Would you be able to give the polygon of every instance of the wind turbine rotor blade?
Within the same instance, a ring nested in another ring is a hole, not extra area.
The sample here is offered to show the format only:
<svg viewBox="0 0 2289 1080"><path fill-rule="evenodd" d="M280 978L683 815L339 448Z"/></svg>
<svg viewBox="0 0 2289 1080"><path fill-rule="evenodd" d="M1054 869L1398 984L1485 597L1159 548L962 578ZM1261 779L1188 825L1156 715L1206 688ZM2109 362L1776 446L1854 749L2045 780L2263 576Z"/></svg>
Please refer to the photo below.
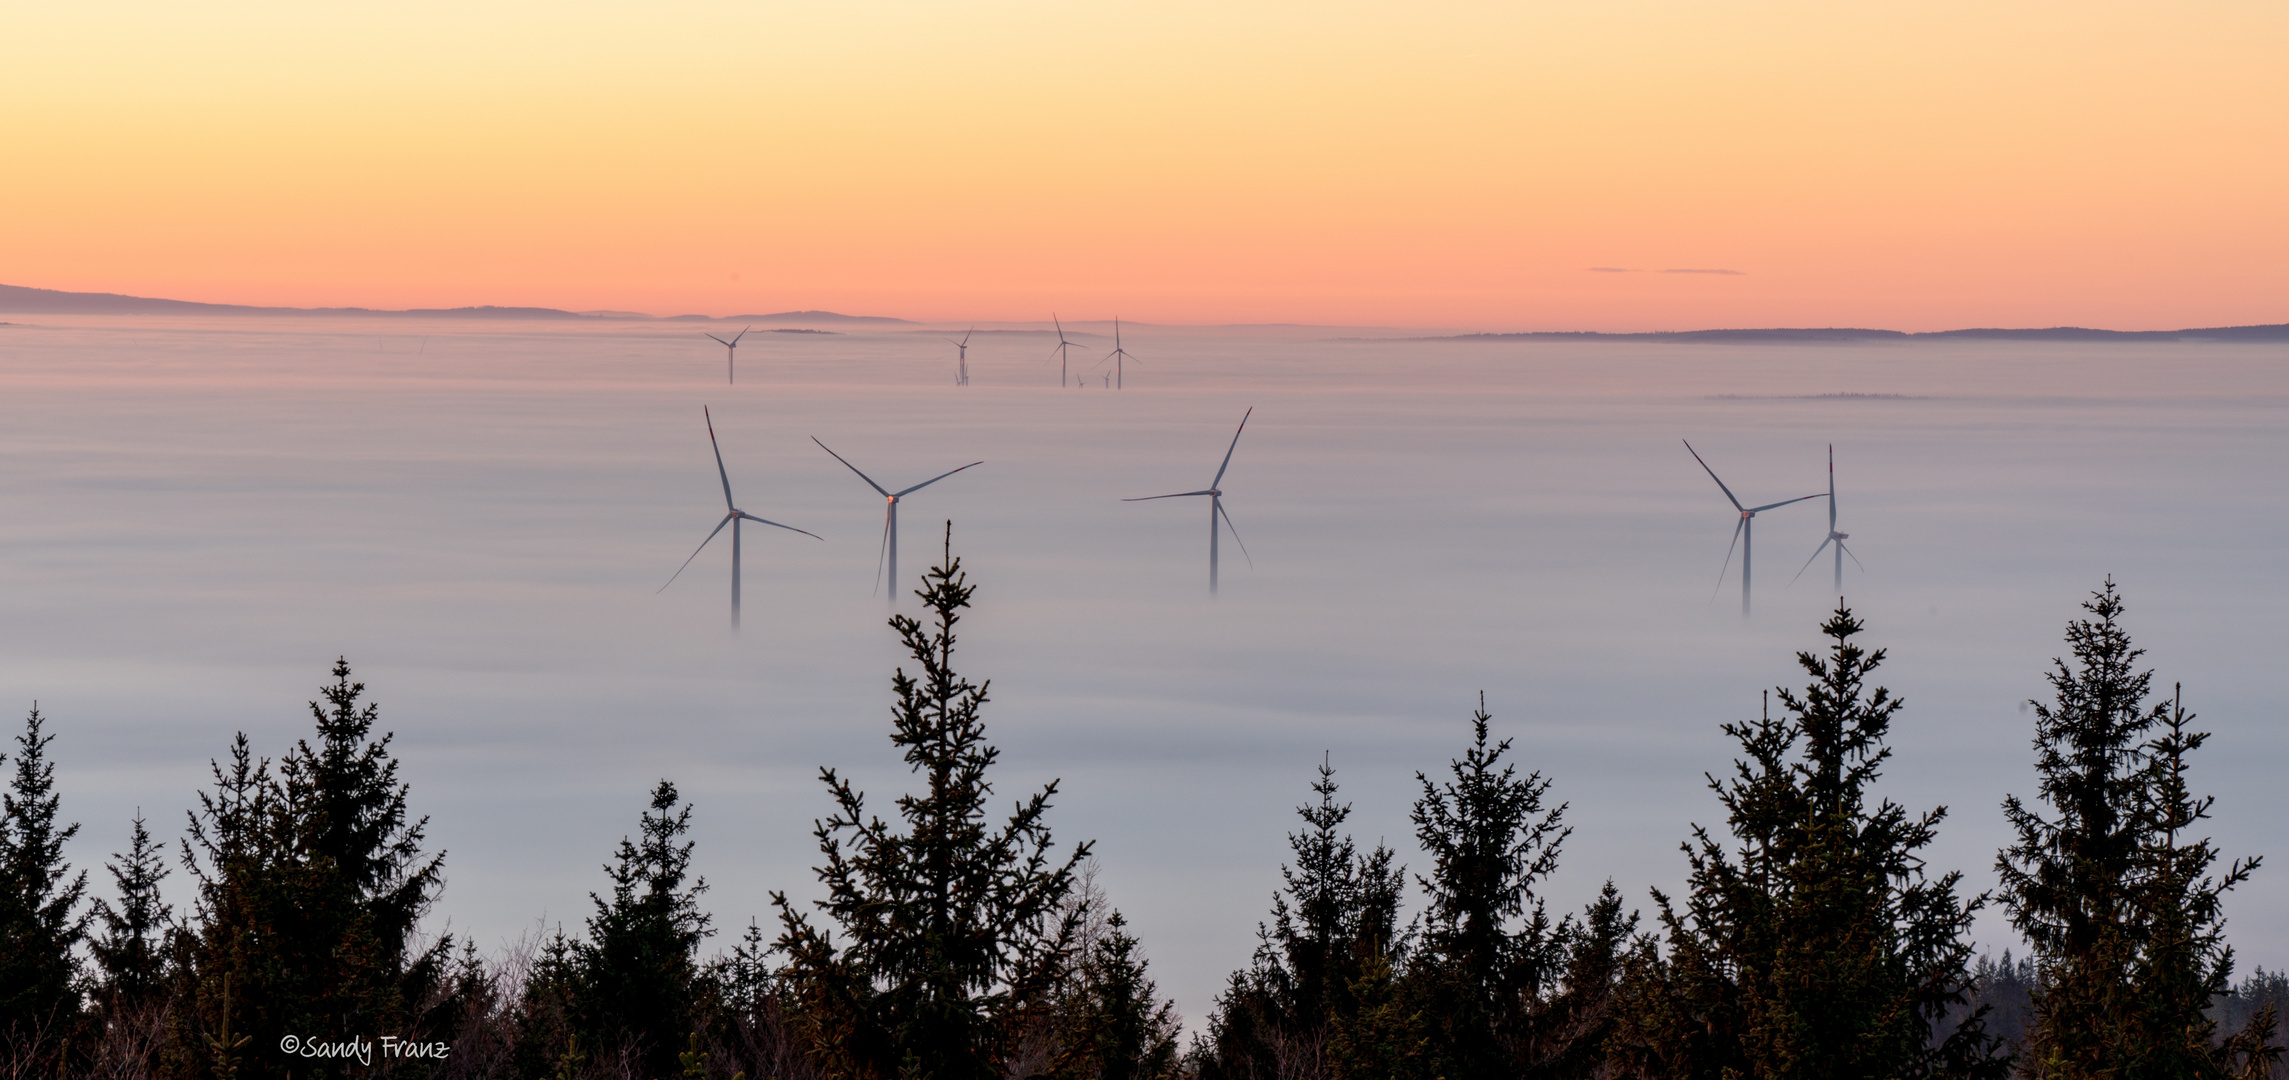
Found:
<svg viewBox="0 0 2289 1080"><path fill-rule="evenodd" d="M1205 490L1191 492L1179 493L1157 496L1134 498L1125 498L1119 501L1148 501L1176 497L1201 496L1213 495L1212 491Z"/></svg>
<svg viewBox="0 0 2289 1080"><path fill-rule="evenodd" d="M1235 526L1232 522L1227 511L1218 500L1215 504L1217 512L1222 518L1225 527L1230 531L1235 543L1239 545L1248 564L1252 570L1252 557L1248 552Z"/></svg>
<svg viewBox="0 0 2289 1080"><path fill-rule="evenodd" d="M1751 513L1757 513L1798 502L1816 498L1828 497L1820 492L1814 494L1786 500L1753 508L1748 508L1746 512Z"/></svg>
<svg viewBox="0 0 2289 1080"><path fill-rule="evenodd" d="M716 528L702 542L663 586L656 590L655 595L665 590L696 557L722 530L740 515L735 514L728 514L721 520Z"/></svg>
<svg viewBox="0 0 2289 1080"><path fill-rule="evenodd" d="M1720 567L1720 574L1711 597L1712 602L1723 586L1723 580L1729 569L1730 559L1733 552L1738 546L1741 535L1747 526L1748 518L1744 516L1738 520L1732 541L1729 545L1724 564Z"/></svg>
<svg viewBox="0 0 2289 1080"><path fill-rule="evenodd" d="M974 333L974 326L966 331L963 339L958 344L966 347L967 342Z"/></svg>
<svg viewBox="0 0 2289 1080"><path fill-rule="evenodd" d="M937 476L896 493L896 497L902 497L954 474L984 462L978 461L960 467Z"/></svg>
<svg viewBox="0 0 2289 1080"><path fill-rule="evenodd" d="M728 344L735 347L738 342L742 339L746 333L751 331L753 327L749 326L742 329Z"/></svg>
<svg viewBox="0 0 2289 1080"><path fill-rule="evenodd" d="M727 510L736 513L735 503L728 482L728 475L721 457L720 448L712 428L712 419L707 407L703 406L703 417L706 421L712 449L719 468L719 474L726 502Z"/></svg>
<svg viewBox="0 0 2289 1080"><path fill-rule="evenodd" d="M1244 431L1245 425L1252 413L1252 405L1245 413L1239 426L1215 477L1211 484L1211 488L1219 488L1221 480L1228 467L1239 437Z"/></svg>
<svg viewBox="0 0 2289 1080"><path fill-rule="evenodd" d="M1830 538L1824 539L1823 544L1819 546L1795 576L1791 578L1790 587L1794 584L1809 567L1834 540L1831 536Z"/></svg>
<svg viewBox="0 0 2289 1080"><path fill-rule="evenodd" d="M1865 568L1853 553L1839 540L1837 545L1839 550L1843 551L1846 556L1851 558L1855 565L1865 573Z"/></svg>
<svg viewBox="0 0 2289 1080"><path fill-rule="evenodd" d="M877 576L873 588L870 592L870 596L876 595L881 591L884 563L888 553L892 519L890 515L895 513L894 508L886 512L885 524L878 556Z"/></svg>
<svg viewBox="0 0 2289 1080"><path fill-rule="evenodd" d="M1730 490L1705 462L1690 446L1689 441L1682 440L1686 446L1688 450L1717 484L1737 510L1745 510Z"/></svg>
<svg viewBox="0 0 2289 1080"><path fill-rule="evenodd" d="M703 332L703 336L706 336L715 341L728 347L732 346L734 342L725 340L711 333Z"/></svg>
<svg viewBox="0 0 2289 1080"><path fill-rule="evenodd" d="M1835 494L1835 478L1833 444L1828 446L1829 500L1829 514L1831 525L1831 534L1835 531L1837 512Z"/></svg>
<svg viewBox="0 0 2289 1080"><path fill-rule="evenodd" d="M768 525L803 534L823 541L823 537L798 528L762 518L741 511L736 515L745 520L761 524Z"/></svg>
<svg viewBox="0 0 2289 1080"><path fill-rule="evenodd" d="M815 437L813 437L814 443L818 444L832 456L844 464L879 493L886 497L891 497L890 493L877 484L845 459L843 459Z"/></svg>

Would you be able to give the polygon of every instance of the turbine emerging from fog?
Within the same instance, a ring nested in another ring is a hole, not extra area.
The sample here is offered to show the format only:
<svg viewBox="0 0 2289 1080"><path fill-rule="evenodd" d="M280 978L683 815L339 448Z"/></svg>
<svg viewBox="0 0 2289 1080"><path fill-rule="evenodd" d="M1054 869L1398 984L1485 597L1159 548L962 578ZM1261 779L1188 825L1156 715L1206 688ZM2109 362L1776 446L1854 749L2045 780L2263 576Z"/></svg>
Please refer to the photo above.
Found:
<svg viewBox="0 0 2289 1080"><path fill-rule="evenodd" d="M712 448L717 462L728 513L671 578L656 592L663 592L713 539L728 525L732 528L731 625L736 631L741 622L741 549L740 522L747 520L788 530L818 539L824 539L804 530L757 517L737 508L734 502L718 444L712 428L712 417L703 405L703 418L706 422Z"/></svg>
<svg viewBox="0 0 2289 1080"><path fill-rule="evenodd" d="M1828 450L1829 458L1829 518L1830 526L1828 536L1812 555L1796 577L1800 578L1802 574L1831 543L1835 547L1834 564L1834 587L1838 595L1842 596L1841 575L1842 562L1849 553L1843 541L1850 535L1837 531L1837 515L1833 453L1833 446L1831 443ZM1857 558L1854 554L1851 559L1859 566Z"/></svg>
<svg viewBox="0 0 2289 1080"><path fill-rule="evenodd" d="M1688 440L1686 444L1688 450L1717 484L1740 514L1732 544L1728 546L1726 562L1720 570L1719 587L1729 566L1733 547L1740 547L1743 559L1742 584L1742 614L1748 616L1750 609L1751 583L1751 556L1753 548L1752 521L1758 513L1796 502L1821 497L1818 493L1751 508L1743 507L1729 489L1707 464L1692 450Z"/></svg>
<svg viewBox="0 0 2289 1080"><path fill-rule="evenodd" d="M966 365L966 354L967 342L974 332L974 326L958 341L948 338L949 343L957 344L958 356L957 386L965 386L969 384L969 377Z"/></svg>
<svg viewBox="0 0 2289 1080"><path fill-rule="evenodd" d="M1114 382L1114 388L1119 389L1124 388L1122 368L1123 361L1130 356L1121 345L1120 324L1116 315L1114 322L1116 349L1109 353L1105 359L1115 363Z"/></svg>
<svg viewBox="0 0 2289 1080"><path fill-rule="evenodd" d="M711 333L703 332L703 335L727 347L727 383L735 383L735 364L736 348L746 332L751 331L751 326L744 329L728 341Z"/></svg>
<svg viewBox="0 0 2289 1080"><path fill-rule="evenodd" d="M1053 351L1057 353L1060 360L1060 382L1061 388L1067 386L1067 357L1070 348L1074 347L1075 343L1069 341L1065 336L1062 330L1061 323L1053 312L1053 322L1056 326L1059 342Z"/></svg>
<svg viewBox="0 0 2289 1080"><path fill-rule="evenodd" d="M1177 497L1207 496L1210 500L1209 582L1212 595L1218 589L1218 561L1219 519L1223 527L1230 530L1252 567L1252 561L1227 513L1221 506L1220 482L1228 467L1238 440L1252 411L1252 406L1244 416L1209 489L1158 496L1125 499L1121 501L1146 501Z"/></svg>
<svg viewBox="0 0 2289 1080"><path fill-rule="evenodd" d="M883 581L882 568L885 557L888 565L889 601L896 605L898 588L898 568L897 510L902 497L947 477L983 462L973 462L893 493L885 489L814 436L814 442L848 468L886 499L887 505L882 551L883 555L878 557L878 586Z"/></svg>

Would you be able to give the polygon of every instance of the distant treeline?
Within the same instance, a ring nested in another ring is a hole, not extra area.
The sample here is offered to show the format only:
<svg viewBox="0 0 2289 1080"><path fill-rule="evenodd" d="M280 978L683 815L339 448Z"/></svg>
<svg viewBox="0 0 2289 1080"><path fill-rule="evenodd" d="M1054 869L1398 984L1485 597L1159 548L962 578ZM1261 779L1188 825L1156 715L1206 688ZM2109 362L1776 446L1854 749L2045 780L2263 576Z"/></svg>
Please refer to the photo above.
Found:
<svg viewBox="0 0 2289 1080"><path fill-rule="evenodd" d="M1091 844L1059 847L1048 826L1057 784L999 803L981 714L989 689L954 669L955 630L974 593L950 547L921 590L926 620L891 618L912 662L894 673L892 741L916 776L910 792L874 805L837 771L822 769L828 812L813 825L823 900L771 896L774 930L752 922L716 951L688 836L693 809L666 780L610 856L585 923L488 958L466 940L417 933L446 880L365 689L340 662L312 708L314 732L273 760L236 737L171 848L135 820L104 900L67 864L45 719L35 708L15 743L0 852L0 1075L244 1080L349 1076L579 1078L1282 1080L1541 1078L2251 1078L2275 1075L2275 1020L2289 981L2261 969L2236 986L2220 902L2258 863L2225 860L2202 831L2212 800L2195 793L2188 766L2206 737L2138 664L2112 581L2091 597L2035 711L2032 786L2003 802L2017 841L1996 856L1997 893L1963 896L1960 874L1925 865L1945 809L1913 811L1875 793L1900 701L1871 680L1885 654L1861 645L1862 622L1842 607L1822 624L1823 649L1796 655L1806 685L1775 690L1762 715L1723 726L1740 756L1709 781L1723 824L1689 830L1686 889L1635 911L1611 882L1582 912L1551 914L1539 893L1570 834L1551 779L1520 767L1480 701L1460 757L1421 784L1411 817L1429 864L1410 873L1389 849L1354 844L1332 766L1322 762L1257 943L1188 1045L1125 920L1093 883ZM1999 903L2026 942L2021 954L1975 958L1967 933L1975 911ZM178 867L194 888L189 910L169 910L159 886Z"/></svg>
<svg viewBox="0 0 2289 1080"><path fill-rule="evenodd" d="M816 322L882 324L906 324L908 320L875 316L856 316L817 310L722 316L686 315L662 317L633 312L613 311L578 312L538 307L471 306L436 309L373 309L358 307L308 308L247 306L131 296L119 294L71 292L0 284L0 312L39 314L137 314L184 315L402 317L519 320L587 320L606 319L680 322Z"/></svg>
<svg viewBox="0 0 2289 1080"><path fill-rule="evenodd" d="M1918 332L1863 328L1754 328L1640 332L1538 331L1452 335L1416 340L1465 341L1561 340L1692 343L1798 344L1845 344L1940 339L2058 342L2181 342L2276 343L2289 342L2289 323L2168 330L2128 331L2073 327L2023 328L1975 328Z"/></svg>

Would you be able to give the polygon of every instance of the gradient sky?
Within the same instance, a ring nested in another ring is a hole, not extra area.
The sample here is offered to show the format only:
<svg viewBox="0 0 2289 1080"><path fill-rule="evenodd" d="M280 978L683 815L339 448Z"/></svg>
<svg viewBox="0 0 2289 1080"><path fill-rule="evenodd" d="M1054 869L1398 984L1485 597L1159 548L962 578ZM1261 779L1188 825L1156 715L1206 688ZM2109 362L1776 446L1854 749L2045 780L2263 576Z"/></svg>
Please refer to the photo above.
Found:
<svg viewBox="0 0 2289 1080"><path fill-rule="evenodd" d="M2289 307L2289 6L2269 2L2157 3L1326 3L454 3L370 5L116 2L16 6L0 58L0 282L254 304L420 306L495 303L718 314L811 307L951 320L1120 315L1157 322L1296 321L1494 328L1669 328L1759 325L2086 325L2145 328L2285 321Z"/></svg>

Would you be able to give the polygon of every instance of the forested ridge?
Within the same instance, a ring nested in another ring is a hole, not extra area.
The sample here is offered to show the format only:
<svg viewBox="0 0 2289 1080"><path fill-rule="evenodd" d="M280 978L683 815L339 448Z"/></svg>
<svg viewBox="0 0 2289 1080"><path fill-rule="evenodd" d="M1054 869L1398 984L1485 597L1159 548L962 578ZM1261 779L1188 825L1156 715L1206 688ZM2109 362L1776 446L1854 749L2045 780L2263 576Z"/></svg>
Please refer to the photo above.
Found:
<svg viewBox="0 0 2289 1080"><path fill-rule="evenodd" d="M1445 770L1419 774L1411 816L1425 866L1353 841L1335 763L1324 757L1289 836L1290 853L1256 939L1189 1038L1116 903L1094 883L1094 847L1053 835L1057 782L1011 799L993 789L988 682L958 671L955 631L976 592L951 549L923 580L922 617L890 619L910 659L894 672L891 742L913 774L908 790L880 799L822 767L815 902L772 893L770 920L719 928L701 908L690 803L661 779L599 874L585 919L499 956L422 930L448 880L365 686L339 661L311 707L312 733L273 757L236 736L176 832L138 815L98 881L62 854L77 832L55 787L50 719L34 707L0 763L8 772L0 840L0 1076L245 1080L352 1076L582 1078L1221 1080L1736 1078L2251 1078L2283 1075L2275 1021L2289 978L2260 968L2237 980L2223 902L2261 863L2216 849L2196 768L2206 741L2182 692L2141 667L2111 579L2087 600L2033 710L2031 773L2002 803L2015 841L1996 855L1997 890L1968 894L1960 871L1924 861L1949 812L1897 804L1882 793L1890 726L1906 706L1876 680L1886 655L1841 604L1795 661L1798 679L1723 727L1736 759L1709 772L1709 821L1682 825L1683 892L1606 887L1581 911L1551 911L1539 890L1568 854L1563 780L1532 769L1480 700ZM2005 913L2023 944L1999 956L1973 955L1970 920L1988 906ZM188 907L170 907L161 884L187 876Z"/></svg>

